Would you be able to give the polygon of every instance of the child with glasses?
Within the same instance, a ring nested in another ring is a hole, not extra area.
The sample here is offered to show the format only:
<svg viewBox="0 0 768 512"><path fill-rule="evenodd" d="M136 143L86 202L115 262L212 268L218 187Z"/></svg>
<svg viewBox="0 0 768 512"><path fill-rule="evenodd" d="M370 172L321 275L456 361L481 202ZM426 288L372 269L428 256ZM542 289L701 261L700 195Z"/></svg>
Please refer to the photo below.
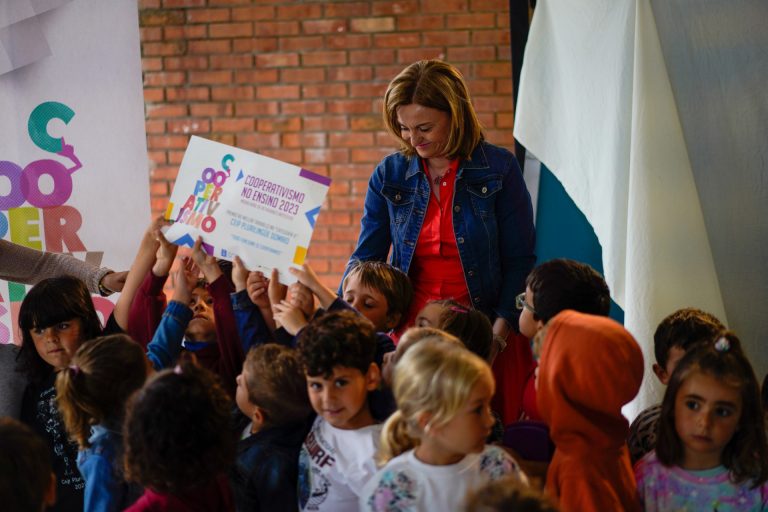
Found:
<svg viewBox="0 0 768 512"><path fill-rule="evenodd" d="M568 259L554 259L541 264L534 268L526 279L526 291L516 297L516 307L520 310L519 327L520 333L532 340L548 321L562 311L568 309L600 316L607 316L610 308L610 294L608 286L603 277L587 264ZM534 385L535 366L528 375L522 393L522 417L540 421L541 417L536 406L536 393Z"/></svg>

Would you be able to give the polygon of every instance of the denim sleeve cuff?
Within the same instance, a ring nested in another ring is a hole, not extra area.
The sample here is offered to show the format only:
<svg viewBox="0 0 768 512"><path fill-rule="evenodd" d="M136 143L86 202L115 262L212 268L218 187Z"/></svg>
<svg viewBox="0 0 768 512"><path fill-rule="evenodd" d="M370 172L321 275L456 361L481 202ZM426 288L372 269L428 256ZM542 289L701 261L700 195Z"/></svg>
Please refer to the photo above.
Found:
<svg viewBox="0 0 768 512"><path fill-rule="evenodd" d="M238 311L238 310L242 311L249 310L253 309L255 305L253 303L250 299L247 293L247 290L241 290L241 291L230 294L230 297L233 310Z"/></svg>
<svg viewBox="0 0 768 512"><path fill-rule="evenodd" d="M187 305L177 301L172 300L168 304L162 316L170 316L177 320L179 323L186 324L192 319L193 313L191 309Z"/></svg>

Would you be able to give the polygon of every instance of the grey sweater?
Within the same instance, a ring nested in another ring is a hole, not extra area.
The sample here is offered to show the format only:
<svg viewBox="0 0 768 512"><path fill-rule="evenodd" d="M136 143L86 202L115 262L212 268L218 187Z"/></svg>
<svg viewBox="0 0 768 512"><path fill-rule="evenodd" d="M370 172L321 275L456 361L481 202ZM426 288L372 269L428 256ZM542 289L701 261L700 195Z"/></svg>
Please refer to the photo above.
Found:
<svg viewBox="0 0 768 512"><path fill-rule="evenodd" d="M26 384L26 380L23 374L15 371L16 363L16 355L18 351L16 346L12 344L0 344L0 417L5 416L9 416L16 419L20 418L22 399Z"/></svg>
<svg viewBox="0 0 768 512"><path fill-rule="evenodd" d="M81 279L92 293L99 293L98 285L102 277L111 270L107 268L101 268L77 259L69 255L49 252L42 252L0 239L0 279L27 284L34 284L44 279L64 275L70 275Z"/></svg>

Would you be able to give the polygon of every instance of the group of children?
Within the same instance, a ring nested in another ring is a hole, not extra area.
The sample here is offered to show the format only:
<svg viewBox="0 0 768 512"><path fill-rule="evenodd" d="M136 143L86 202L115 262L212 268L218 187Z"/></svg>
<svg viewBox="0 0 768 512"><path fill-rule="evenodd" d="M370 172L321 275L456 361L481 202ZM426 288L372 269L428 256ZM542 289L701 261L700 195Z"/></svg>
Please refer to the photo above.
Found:
<svg viewBox="0 0 768 512"><path fill-rule="evenodd" d="M168 303L162 290L177 254L161 233L162 220L148 228L114 311L103 329L84 284L72 277L51 278L33 286L20 307L18 377L26 382L19 421L0 419L0 497L14 510L252 510L348 511L454 510L597 511L620 510L762 510L768 507L768 453L760 388L738 339L711 315L691 308L675 312L661 322L654 337L657 377L668 386L662 404L643 412L630 428L620 409L637 395L643 376L643 353L630 333L608 317L610 293L602 277L586 265L569 260L552 260L534 268L518 301L520 332L528 338L538 363L519 390L497 390L493 375L493 335L490 320L477 310L449 300L430 302L417 316L415 326L393 337L407 312L412 293L407 275L383 262L360 262L346 275L339 294L323 285L308 265L291 270L297 282L286 289L272 276L248 271L237 257L231 267L205 254L200 239L172 273L173 293ZM496 393L516 394L522 418L543 425L557 449L542 470L503 445L505 424L490 407Z"/></svg>

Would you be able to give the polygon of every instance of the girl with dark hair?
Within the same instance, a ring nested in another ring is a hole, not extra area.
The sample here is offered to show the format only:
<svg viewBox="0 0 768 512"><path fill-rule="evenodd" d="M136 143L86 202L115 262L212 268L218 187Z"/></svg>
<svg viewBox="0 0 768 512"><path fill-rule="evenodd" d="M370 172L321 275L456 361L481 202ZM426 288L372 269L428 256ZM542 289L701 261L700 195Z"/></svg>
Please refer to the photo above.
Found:
<svg viewBox="0 0 768 512"><path fill-rule="evenodd" d="M142 240L135 260L114 310L103 330L86 284L74 277L61 277L45 279L34 286L22 301L18 322L22 337L22 342L17 360L17 369L28 379L22 400L21 419L46 440L51 452L54 472L57 480L57 503L53 510L82 510L84 482L76 466L77 446L69 440L57 407L54 383L59 372L69 367L71 359L84 341L106 334L120 332L127 324L128 310L143 275L152 264L157 247L157 231L164 221L157 219L151 223Z"/></svg>
<svg viewBox="0 0 768 512"><path fill-rule="evenodd" d="M103 332L89 292L85 284L77 278L68 276L43 280L32 288L21 304L19 315L19 327L21 331L22 343L17 361L19 370L25 372L28 382L22 401L21 419L31 427L48 442L57 481L57 501L53 510L82 510L84 483L76 466L77 446L69 440L57 408L55 384L56 374L69 366L70 360L84 340L96 337Z"/></svg>
<svg viewBox="0 0 768 512"><path fill-rule="evenodd" d="M742 351L738 338L731 333L724 333L713 342L707 343L687 353L678 364L671 378L663 400L656 449L641 459L635 467L638 489L644 510L687 510L750 511L765 510L768 500L768 454L759 386L752 367Z"/></svg>
<svg viewBox="0 0 768 512"><path fill-rule="evenodd" d="M236 441L232 435L231 401L214 374L193 364L186 362L157 374L129 400L123 431L125 446L125 468L128 479L145 486L145 494L127 510L131 512L154 510L171 510L179 512L205 510L230 511L235 509L231 490L225 473L234 461Z"/></svg>

